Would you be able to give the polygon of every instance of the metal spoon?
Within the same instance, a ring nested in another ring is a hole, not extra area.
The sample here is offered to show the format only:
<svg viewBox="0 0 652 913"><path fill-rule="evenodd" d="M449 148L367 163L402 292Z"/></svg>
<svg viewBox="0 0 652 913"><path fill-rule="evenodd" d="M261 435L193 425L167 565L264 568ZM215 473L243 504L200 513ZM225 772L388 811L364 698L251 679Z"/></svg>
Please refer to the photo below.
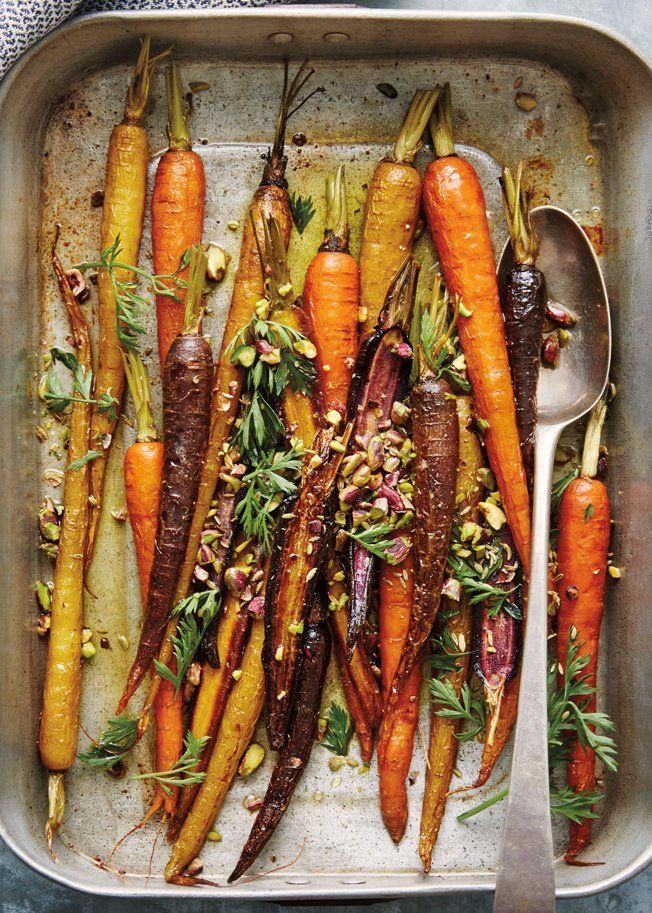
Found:
<svg viewBox="0 0 652 913"><path fill-rule="evenodd" d="M535 438L535 463L533 504L531 568L516 731L494 906L494 913L553 913L555 907L552 835L549 800L546 679L547 663L547 591L551 485L555 451L561 430L587 413L601 397L608 379L611 351L611 336L608 298L598 260L584 232L568 213L551 205L532 210L532 224L540 242L537 264L546 277L548 289L579 318L569 343L561 352L558 366L552 370L542 367L538 384L538 423ZM503 251L498 270L500 284L514 261L509 242Z"/></svg>

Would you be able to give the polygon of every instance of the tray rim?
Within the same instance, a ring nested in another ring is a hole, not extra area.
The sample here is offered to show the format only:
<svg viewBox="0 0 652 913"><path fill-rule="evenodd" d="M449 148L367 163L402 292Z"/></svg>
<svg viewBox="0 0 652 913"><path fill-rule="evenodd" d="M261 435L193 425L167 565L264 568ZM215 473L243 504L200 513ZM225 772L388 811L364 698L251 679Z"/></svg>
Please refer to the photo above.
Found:
<svg viewBox="0 0 652 913"><path fill-rule="evenodd" d="M520 24L569 26L581 33L593 33L619 47L645 71L652 87L652 60L633 43L611 28L582 17L544 13L471 12L418 9L381 9L358 6L298 4L293 6L271 5L267 7L157 10L133 10L89 13L74 17L58 26L25 51L12 65L0 81L0 112L21 74L50 43L77 30L84 30L89 24L212 19L285 19L289 21L307 19L339 23L344 20L365 18L370 20L412 22L424 21ZM442 894L489 893L495 890L495 872L488 871L484 881L464 883L461 872L454 887L446 884L447 878L423 878L420 884L409 886L398 886L392 890L376 888L369 882L363 885L343 884L336 875L324 875L326 883L333 879L333 890L320 886L307 891L304 885L278 884L272 881L267 891L250 891L246 884L230 886L222 899L287 902L292 901L363 901L433 896ZM0 814L0 837L18 858L41 875L74 890L105 897L144 898L214 898L220 896L221 887L177 887L173 889L158 880L153 887L129 886L128 882L90 886L77 880L55 861L43 862L11 834ZM612 889L634 877L652 863L652 840L641 852L619 871L605 878L579 886L557 887L556 896L561 899L591 896Z"/></svg>

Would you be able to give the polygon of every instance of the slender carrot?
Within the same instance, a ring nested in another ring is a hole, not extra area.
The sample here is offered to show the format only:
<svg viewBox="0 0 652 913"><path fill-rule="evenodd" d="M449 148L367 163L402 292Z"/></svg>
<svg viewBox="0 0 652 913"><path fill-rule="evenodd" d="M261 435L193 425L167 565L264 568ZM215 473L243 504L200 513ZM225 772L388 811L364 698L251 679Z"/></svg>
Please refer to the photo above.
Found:
<svg viewBox="0 0 652 913"><path fill-rule="evenodd" d="M243 371L232 362L227 350L232 341L253 316L255 306L264 295L264 284L258 250L263 241L263 224L266 217L274 217L279 224L286 247L289 242L292 218L285 176L287 160L284 154L285 133L289 117L309 99L311 93L297 103L297 98L306 81L314 71L304 62L290 84L286 62L282 96L273 145L265 163L261 183L254 193L244 224L239 263L221 347L213 391L208 445L201 473L194 515L192 519L185 558L176 586L175 604L187 595L192 578L203 528L223 465L226 444L237 416L243 382ZM153 679L140 716L140 731L146 728L150 710L161 678L157 674ZM171 638L176 627L174 618L168 626L159 658L163 663L168 662L172 652Z"/></svg>
<svg viewBox="0 0 652 913"><path fill-rule="evenodd" d="M183 329L171 347L165 366L163 382L164 402L164 458L155 553L150 578L146 615L135 660L129 673L127 683L119 702L117 713L122 711L146 674L159 647L174 603L174 589L187 544L189 528L207 442L213 365L210 343L199 331L203 308L206 255L201 246L192 248Z"/></svg>
<svg viewBox="0 0 652 913"><path fill-rule="evenodd" d="M603 612L607 562L610 533L610 508L607 490L603 482L596 478L598 462L601 429L606 415L606 402L604 397L595 408L589 420L585 439L580 476L569 483L561 499L558 521L559 535L557 547L559 598L557 648L560 670L565 664L569 638L578 644L578 656L588 658L582 674L588 687L595 688L596 682L600 630ZM595 751L574 741L567 767L567 783L576 793L595 788ZM590 840L592 819L588 818L581 823L570 821L570 838L565 860L571 864ZM588 697L586 712L596 711L596 698L594 693Z"/></svg>
<svg viewBox="0 0 652 913"><path fill-rule="evenodd" d="M171 856L165 870L165 877L168 882L179 884L196 884L195 878L182 874L191 861L196 858L223 804L241 758L251 739L263 706L265 692L263 667L261 658L264 635L264 626L262 620L255 620L241 666L242 674L234 686L226 707L215 746L209 761L205 778L174 844Z"/></svg>
<svg viewBox="0 0 652 913"><path fill-rule="evenodd" d="M516 420L515 403L497 285L495 264L482 189L473 165L455 154L451 121L450 88L447 84L439 100L431 126L437 157L428 167L424 180L424 210L451 298L459 302L458 330L472 387L477 414L484 429L487 452L498 486L517 550L527 574L530 558L530 503Z"/></svg>
<svg viewBox="0 0 652 913"><path fill-rule="evenodd" d="M157 167L152 196L152 242L154 273L166 275L174 274L179 268L182 256L190 248L201 241L204 217L206 182L203 162L198 153L193 150L189 129L189 116L186 111L178 65L173 62L166 70L166 86L168 105L168 134L169 148L161 157ZM175 296L157 295L156 304L160 365L165 365L170 346L181 331L184 317L185 290L175 285ZM187 279L187 268L183 268L176 278Z"/></svg>
<svg viewBox="0 0 652 913"><path fill-rule="evenodd" d="M457 755L459 722L437 716L437 705L431 705L429 743L420 831L419 853L425 873L430 871L432 854L445 809L447 795ZM483 464L483 453L472 428L471 398L466 396L457 396L460 456L456 482L456 508L458 515L463 511L465 519L473 519L481 496L481 487L478 481L478 472ZM442 679L453 687L457 695L468 676L472 630L472 613L468 600L463 595L458 603L444 596L440 629L444 638L450 638L456 650L462 654L455 661L458 669L444 672Z"/></svg>
<svg viewBox="0 0 652 913"><path fill-rule="evenodd" d="M326 408L345 416L348 393L358 340L359 276L357 264L349 252L349 233L344 176L344 166L340 166L335 175L327 180L327 212L323 244L309 265L306 275L304 289L304 305L314 327L317 350L317 366Z"/></svg>
<svg viewBox="0 0 652 913"><path fill-rule="evenodd" d="M84 561L89 519L89 465L87 461L74 469L75 462L83 459L89 450L91 408L86 402L73 402L68 439L68 464L64 492L64 510L55 570L52 606L39 735L39 750L43 764L50 771L49 786L50 801L46 833L49 845L63 818L65 802L63 774L74 762L76 753L82 670L82 649ZM53 248L52 261L59 288L67 310L79 364L85 373L91 372L91 348L85 321L62 266Z"/></svg>
<svg viewBox="0 0 652 913"><path fill-rule="evenodd" d="M150 59L150 38L145 36L127 94L123 120L113 128L108 148L100 242L102 252L112 246L118 237L122 262L137 265L143 227L147 188L148 148L147 136L142 124L144 112L148 101L150 82L155 66L162 55ZM99 336L98 359L94 385L95 400L107 393L121 403L124 387L124 375L118 331L116 304L112 279L107 270L99 270L98 275L98 306ZM116 418L94 407L91 428L91 448L101 450L101 455L92 462L90 469L91 512L86 555L86 567L91 561L101 513L104 479L109 452L106 443L115 432ZM133 280L135 274L117 270L115 278L125 281Z"/></svg>
<svg viewBox="0 0 652 913"><path fill-rule="evenodd" d="M214 668L208 663L203 664L200 684L193 709L190 729L197 738L208 736L208 741L202 751L199 763L193 768L193 772L202 772L206 770L235 680L232 674L240 668L250 632L252 617L240 594L228 592L224 598L224 608L217 632L217 652L220 659L220 668ZM175 818L170 827L168 838L176 838L198 792L199 785L187 785L182 792ZM250 576L264 563L260 547L253 546L244 550L240 549L235 567ZM236 549L247 542L240 533ZM266 576L265 569L263 579L263 587Z"/></svg>
<svg viewBox="0 0 652 913"><path fill-rule="evenodd" d="M158 437L151 409L151 394L147 370L137 352L123 353L124 367L136 414L136 441L127 449L124 459L125 490L127 507L134 540L143 608L147 606L149 583L154 554L160 498L161 479L163 468L164 447ZM166 681L158 695L155 707L156 751L156 771L171 770L183 751L183 739L182 694L176 693L173 683ZM169 817L174 813L179 789L173 786L166 792L157 780L155 799L148 818L161 807Z"/></svg>
<svg viewBox="0 0 652 913"><path fill-rule="evenodd" d="M422 675L421 662L415 663L400 691L395 706L388 708L389 691L399 663L410 621L414 592L414 567L415 557L412 550L398 568L384 563L381 567L378 599L379 641L385 713L379 735L378 748L378 765L381 814L392 839L397 844L403 836L408 819L407 778L409 773L419 712L419 694Z"/></svg>
<svg viewBox="0 0 652 913"><path fill-rule="evenodd" d="M326 190L327 212L323 244L309 266L305 280L303 300L312 325L317 353L316 361L324 408L328 419L336 423L345 415L349 390L358 341L359 275L357 264L349 252L349 234L344 167L340 165L334 177L328 177ZM346 593L341 562L334 554L327 574L329 603L338 609L330 614L336 642L335 651L341 671L341 679L347 702L361 745L363 760L369 760L373 749L373 730L379 725L381 711L380 692L361 640L350 662L346 660L346 640L348 625L348 611L343 603Z"/></svg>
<svg viewBox="0 0 652 913"><path fill-rule="evenodd" d="M414 235L420 212L422 185L421 176L412 164L421 146L421 138L437 99L438 89L431 91L418 91L414 96L389 156L378 163L369 184L365 205L360 253L361 307L360 315L363 337L373 332L391 284L399 268L412 251Z"/></svg>

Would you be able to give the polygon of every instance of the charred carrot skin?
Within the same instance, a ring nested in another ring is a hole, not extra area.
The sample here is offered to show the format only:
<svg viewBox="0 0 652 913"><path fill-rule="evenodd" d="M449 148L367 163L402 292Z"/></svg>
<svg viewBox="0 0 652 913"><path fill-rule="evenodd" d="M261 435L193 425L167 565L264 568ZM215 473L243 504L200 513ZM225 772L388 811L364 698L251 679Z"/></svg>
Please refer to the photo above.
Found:
<svg viewBox="0 0 652 913"><path fill-rule="evenodd" d="M119 237L120 259L124 263L137 265L142 235L147 192L148 140L142 121L148 99L150 80L158 59L149 57L149 37L143 41L133 78L128 91L123 120L112 129L107 157L100 241L101 251L110 248ZM107 270L98 270L98 306L99 340L94 386L94 397L97 401L106 392L121 404L125 380L118 330L116 303L112 279ZM114 433L117 419L94 407L91 423L90 446L102 453L90 465L90 491L92 496L86 566L91 562L102 508L102 497L109 450L106 444ZM134 274L117 269L114 277L121 281L134 280Z"/></svg>
<svg viewBox="0 0 652 913"><path fill-rule="evenodd" d="M430 871L432 855L444 813L459 744L456 738L460 723L437 715L437 705L430 705L430 731L425 784L420 827L419 854L425 874ZM459 459L456 481L456 508L467 520L477 517L477 505L481 498L481 487L477 475L483 464L483 455L479 442L472 429L472 408L470 396L458 396L456 401L459 433ZM458 695L468 676L473 625L473 614L467 598L463 597L459 602L443 596L440 618L442 630L448 633L462 655L455 660L458 669L445 672L442 678L453 687Z"/></svg>
<svg viewBox="0 0 652 913"><path fill-rule="evenodd" d="M424 178L423 203L427 221L451 298L460 300L464 310L458 318L458 331L472 387L477 415L485 424L485 441L491 467L496 479L516 547L527 575L530 558L530 509L528 488L521 454L514 395L497 284L495 263L482 188L472 164L454 154L450 129L445 127L445 143L440 141L442 125L438 123L433 132L438 155L443 148L445 154L431 162ZM450 97L448 86L439 109L442 118L450 117Z"/></svg>
<svg viewBox="0 0 652 913"><path fill-rule="evenodd" d="M404 646L391 689L391 701L396 700L430 634L438 611L448 550L455 500L455 484L459 451L459 433L455 402L448 381L430 376L421 376L415 384L411 394L414 448L416 452L414 498L416 518L413 548L418 558L415 570L415 587L414 604Z"/></svg>
<svg viewBox="0 0 652 913"><path fill-rule="evenodd" d="M583 672L588 686L595 688L596 682L600 629L602 620L610 530L610 509L608 495L604 484L596 478L580 477L569 484L561 500L558 522L559 538L557 547L559 607L558 614L558 661L563 669L566 659L566 648L573 627L576 633L574 639L579 646L578 656L591 656ZM595 785L595 753L576 741L573 746L567 768L567 784L576 792L593 789ZM589 841L591 832L591 818L581 823L570 822L570 837L565 861L572 863ZM596 699L594 694L589 697L587 710L593 712L596 708Z"/></svg>
<svg viewBox="0 0 652 913"><path fill-rule="evenodd" d="M274 832L290 801L293 793L307 765L314 743L324 682L331 652L331 639L323 605L319 596L308 616L302 647L301 675L288 732L287 742L275 765L265 797L244 848L234 870L228 878L229 883L239 879L256 859Z"/></svg>
<svg viewBox="0 0 652 913"><path fill-rule="evenodd" d="M404 834L408 816L407 780L411 765L414 741L419 715L419 694L422 676L420 661L416 662L400 690L394 706L388 707L389 693L408 631L414 592L414 557L412 550L399 568L384 564L381 568L379 591L379 620L381 665L385 713L379 735L378 749L379 786L381 813L386 827L393 841L398 843Z"/></svg>
<svg viewBox="0 0 652 913"><path fill-rule="evenodd" d="M74 762L76 753L82 671L81 638L84 614L83 602L84 562L89 520L89 468L87 463L77 469L67 471L64 492L64 514L55 569L50 632L48 644L39 735L39 750L43 764L49 771L66 771ZM58 257L53 252L52 261L59 288L69 316L78 362L85 372L91 371L91 348L86 323ZM73 403L71 414L68 441L68 465L84 456L89 448L90 406L84 403Z"/></svg>

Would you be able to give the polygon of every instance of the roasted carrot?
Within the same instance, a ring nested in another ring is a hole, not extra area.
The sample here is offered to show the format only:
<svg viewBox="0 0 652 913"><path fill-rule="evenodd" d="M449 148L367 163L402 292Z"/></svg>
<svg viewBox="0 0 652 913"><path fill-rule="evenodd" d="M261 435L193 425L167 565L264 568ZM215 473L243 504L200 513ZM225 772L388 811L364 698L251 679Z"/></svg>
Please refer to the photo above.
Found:
<svg viewBox="0 0 652 913"><path fill-rule="evenodd" d="M166 86L168 106L168 134L169 148L161 157L157 167L151 202L152 224L152 245L154 272L161 275L173 275L179 270L182 256L187 250L201 241L204 217L206 183L203 160L193 149L189 129L189 116L186 111L178 65L173 63L166 69ZM156 295L156 307L160 365L165 365L169 348L181 331L184 318L184 288L175 283L173 295ZM177 274L177 279L186 280L187 267ZM170 279L167 284L173 289Z"/></svg>
<svg viewBox="0 0 652 913"><path fill-rule="evenodd" d="M338 423L346 412L348 394L358 343L359 276L357 264L349 252L349 237L344 166L340 166L335 175L327 180L327 212L323 244L309 266L306 275L303 298L305 307L311 321L317 353L316 361L325 414L330 421ZM335 610L331 614L333 631L337 642L335 651L341 670L341 679L347 702L360 741L363 760L370 760L373 749L373 731L380 723L381 706L379 689L364 648L361 641L350 662L346 661L346 640L348 624L348 611L343 601L347 597L343 571L339 557L333 554L327 574L329 603Z"/></svg>
<svg viewBox="0 0 652 913"><path fill-rule="evenodd" d="M174 844L171 856L165 870L165 877L168 882L179 884L196 884L196 879L182 873L199 852L219 813L240 761L251 739L263 706L265 692L263 667L261 659L264 629L262 620L254 620L250 637L242 662L241 675L234 686L226 707L214 749L210 758L204 780Z"/></svg>
<svg viewBox="0 0 652 913"><path fill-rule="evenodd" d="M215 668L208 663L203 664L200 685L195 698L190 729L197 738L208 736L208 740L202 751L199 763L192 772L203 772L207 767L231 691L235 683L233 675L240 667L250 632L252 615L240 592L227 591L224 597L223 615L217 628L216 647L220 661L219 668ZM265 573L262 568L263 558L260 548L254 545L237 552L238 557L233 569L247 575L248 579L261 572L264 587ZM168 836L175 839L199 789L198 784L192 784L185 787L181 795L175 818L171 824ZM241 533L236 547L241 547L246 541Z"/></svg>
<svg viewBox="0 0 652 913"><path fill-rule="evenodd" d="M453 143L450 89L448 83L438 101L431 127L437 158L428 166L424 179L424 209L450 296L459 303L458 331L472 387L476 411L485 433L485 440L491 468L495 476L514 541L527 574L530 558L530 503L517 426L515 403L497 285L495 261L487 222L484 196L476 172L470 163L456 155Z"/></svg>
<svg viewBox="0 0 652 913"><path fill-rule="evenodd" d="M397 470L403 463L396 441L403 447L408 435L396 426L393 416L405 395L412 362L412 350L407 340L416 291L419 266L409 257L399 269L390 287L374 333L361 343L354 369L348 403L348 419L354 425L343 473L346 485L340 492L340 506L347 510L349 539L343 553L349 593L349 628L347 634L347 656L351 656L364 626L378 563L377 556L355 536L359 531L354 522L358 518L351 509L357 503L370 503L377 493L387 500L387 515L392 500L392 519L408 509L396 489L398 481ZM384 467L392 449L392 460L396 468L391 471ZM370 511L360 517L359 527L370 518ZM406 537L395 537L394 544L400 547ZM394 445L387 437L390 433L395 437ZM393 475L392 485L386 484Z"/></svg>
<svg viewBox="0 0 652 913"><path fill-rule="evenodd" d="M379 162L370 181L365 204L360 254L361 308L360 314L363 337L373 332L384 304L390 286L399 268L412 251L414 235L420 213L422 185L421 176L412 164L421 146L421 138L438 96L438 90L432 91L419 91L415 94L395 141L391 154Z"/></svg>
<svg viewBox="0 0 652 913"><path fill-rule="evenodd" d="M102 252L118 242L123 263L137 265L143 227L147 188L148 150L147 136L142 124L144 112L147 104L151 77L160 57L150 58L150 39L145 36L127 95L123 120L113 128L108 148L100 242ZM98 304L99 338L97 365L94 384L95 400L108 393L120 404L124 387L124 372L121 356L115 295L112 278L107 270L98 270ZM102 496L109 449L106 443L114 433L117 418L105 411L101 412L96 406L93 411L91 429L91 447L101 451L101 455L91 462L90 471L91 513L86 556L86 567L91 561L102 508ZM134 280L134 273L117 270L115 279Z"/></svg>
<svg viewBox="0 0 652 913"><path fill-rule="evenodd" d="M431 704L430 730L426 776L421 818L419 852L424 872L430 872L432 854L445 809L447 795L457 755L459 722L437 716L437 704ZM468 519L474 519L481 494L478 473L483 464L482 449L472 429L471 398L466 396L458 396L456 401L459 432L459 459L456 482L456 513ZM459 602L444 596L439 628L444 649L449 641L455 653L462 654L455 659L457 669L443 672L444 681L452 686L458 696L462 685L467 680L472 630L472 612L466 597L462 594Z"/></svg>
<svg viewBox="0 0 652 913"><path fill-rule="evenodd" d="M289 242L292 218L285 176L287 160L284 154L285 134L288 119L311 95L297 102L301 90L314 71L304 62L290 84L286 62L282 96L273 145L265 163L261 183L254 193L245 221L238 268L222 342L212 396L209 440L200 479L195 509L191 524L186 554L176 587L175 603L186 597L191 583L206 516L210 508L224 460L225 448L238 412L243 381L243 370L230 359L229 347L236 336L250 321L257 303L263 297L264 284L259 255L259 246L263 241L263 222L266 217L274 217L280 226L285 245ZM160 680L160 676L154 676L141 712L140 731L146 727L149 714ZM159 659L164 663L168 662L172 652L171 636L175 627L173 623L167 629Z"/></svg>
<svg viewBox="0 0 652 913"><path fill-rule="evenodd" d="M122 711L147 672L160 646L169 616L174 606L174 588L183 560L207 442L213 365L210 343L199 331L203 308L203 295L207 254L198 246L191 251L183 328L170 349L164 371L163 383L164 405L164 453L159 514L154 559L151 572L146 613L136 657L129 673L126 686L118 704L117 714Z"/></svg>
<svg viewBox="0 0 652 913"><path fill-rule="evenodd" d="M136 419L136 440L125 452L124 471L126 503L135 546L142 605L146 608L151 568L153 564L159 507L161 479L163 467L163 444L158 438L151 407L151 394L148 373L139 354L135 352L123 353L125 373L134 404ZM173 684L166 680L157 697L155 714L156 771L171 770L183 751L183 739L182 694L176 692ZM178 788L172 787L166 792L157 780L155 800L149 812L150 817L161 807L169 817L173 814L176 805Z"/></svg>
<svg viewBox="0 0 652 913"><path fill-rule="evenodd" d="M344 417L358 339L359 276L357 264L349 252L349 233L344 176L344 166L340 166L334 177L327 179L327 212L323 244L307 269L304 288L304 305L314 327L317 352L317 367L326 409L335 411Z"/></svg>
<svg viewBox="0 0 652 913"><path fill-rule="evenodd" d="M403 647L389 696L390 705L396 701L432 631L439 605L448 552L455 501L455 484L459 454L459 430L454 396L448 381L437 368L437 357L450 337L451 327L447 325L448 299L438 276L434 286L433 303L430 311L433 330L433 340L428 352L422 334L417 350L419 375L411 390L410 401L412 412L412 437L415 454L414 469L414 494L415 518L413 547L418 558L415 564L415 587L413 605Z"/></svg>
<svg viewBox="0 0 652 913"><path fill-rule="evenodd" d="M547 299L545 277L535 265L538 243L530 221L528 199L522 184L523 163L519 162L515 179L508 168L503 169L502 185L505 209L514 259L514 264L504 277L501 295L505 324L507 346L516 406L516 419L520 437L524 465L530 488L533 480L534 460L534 438L537 416L537 388L541 359L541 339Z"/></svg>
<svg viewBox="0 0 652 913"><path fill-rule="evenodd" d="M63 773L74 763L76 753L81 685L84 563L89 520L89 463L84 458L89 450L91 407L85 402L73 402L70 420L68 442L68 460L63 502L64 508L54 578L54 586L39 735L39 750L43 764L49 771L49 809L46 833L49 845L63 818L65 802ZM91 372L91 350L86 322L59 259L53 249L52 263L62 297L68 314L78 362L85 373Z"/></svg>
<svg viewBox="0 0 652 913"><path fill-rule="evenodd" d="M558 521L559 537L557 547L558 590L560 601L558 613L557 653L560 669L565 668L569 639L578 644L578 656L588 658L582 673L585 684L594 689L596 685L600 630L603 612L610 530L610 508L608 494L604 483L596 477L597 473L601 430L606 414L606 401L604 397L594 409L588 422L584 445L580 476L569 483L561 499ZM595 788L595 751L576 740L573 744L567 766L567 782L575 793ZM590 840L592 819L588 818L581 823L570 821L570 838L565 860L572 863ZM596 711L596 698L593 692L587 699L586 712Z"/></svg>
<svg viewBox="0 0 652 913"><path fill-rule="evenodd" d="M422 676L421 663L416 662L401 689L395 705L388 708L389 693L399 662L409 625L414 595L414 556L412 550L399 568L385 564L381 565L378 601L379 642L385 713L379 735L378 758L380 805L384 823L393 841L399 843L404 833L408 817L407 778L409 773L419 712L419 694Z"/></svg>
<svg viewBox="0 0 652 913"><path fill-rule="evenodd" d="M315 737L323 688L331 652L330 633L322 600L318 595L307 618L302 647L301 675L297 690L297 696L288 728L287 743L277 759L263 802L235 868L228 878L229 884L241 877L259 855L274 832L290 801L293 793L308 763Z"/></svg>

